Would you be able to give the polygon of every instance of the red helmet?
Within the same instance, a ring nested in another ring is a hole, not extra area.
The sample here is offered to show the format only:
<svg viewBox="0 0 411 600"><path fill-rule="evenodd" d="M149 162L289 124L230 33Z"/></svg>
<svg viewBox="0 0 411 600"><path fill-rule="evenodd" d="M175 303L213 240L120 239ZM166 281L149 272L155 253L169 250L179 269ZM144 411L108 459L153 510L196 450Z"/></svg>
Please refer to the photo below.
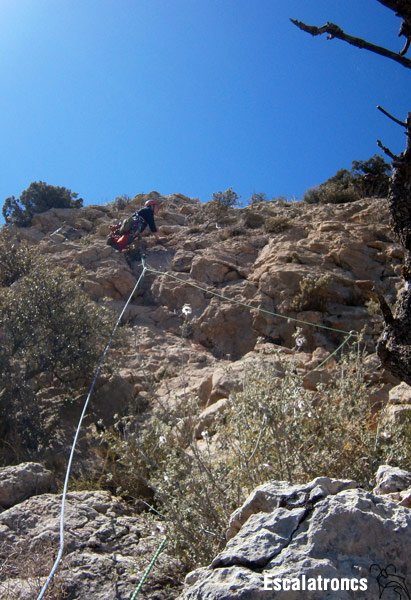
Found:
<svg viewBox="0 0 411 600"><path fill-rule="evenodd" d="M144 205L145 207L152 206L159 206L159 201L156 199L150 199L146 201Z"/></svg>

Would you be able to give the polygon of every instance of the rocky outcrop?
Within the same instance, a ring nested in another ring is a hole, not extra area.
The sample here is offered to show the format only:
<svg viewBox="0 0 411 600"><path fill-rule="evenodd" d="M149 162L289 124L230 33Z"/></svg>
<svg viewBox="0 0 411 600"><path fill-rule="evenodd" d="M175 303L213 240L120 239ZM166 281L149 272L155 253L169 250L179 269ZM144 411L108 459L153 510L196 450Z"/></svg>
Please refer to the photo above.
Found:
<svg viewBox="0 0 411 600"><path fill-rule="evenodd" d="M388 403L385 410L385 413L387 421L393 423L401 423L411 416L411 386L402 381L402 383L392 388L389 393Z"/></svg>
<svg viewBox="0 0 411 600"><path fill-rule="evenodd" d="M373 491L375 494L384 495L404 506L411 508L411 473L402 469L396 467L392 467L388 465L381 465L378 470L376 476L376 486Z"/></svg>
<svg viewBox="0 0 411 600"><path fill-rule="evenodd" d="M165 246L157 246L151 237L146 238L147 264L160 271L167 270L179 278L153 276L148 273L128 312L138 305L152 306L152 317L159 307L163 309L162 321L177 333L175 316L187 302L192 308L190 337L219 358L237 360L254 348L258 335L292 348L296 324L269 314L273 312L296 317L304 321L348 331L366 328L366 336L371 343L379 333L380 319L365 306L374 285L390 301L396 297L402 252L393 239L388 224L387 203L381 199L362 200L344 205L315 205L265 203L259 210L259 227L229 226L220 230L210 223L193 227L190 222L200 210L198 201L176 194L162 198L164 207L157 220ZM139 264L128 264L124 257L105 244L110 222L120 220L138 208L148 196L141 196L117 210L115 205L69 209L53 209L34 217L32 227L16 230L16 236L27 239L60 265L72 271L79 264L85 271L83 287L95 301L126 299L134 284ZM335 336L322 330L303 326L307 350L335 346ZM82 238L75 240L54 241L50 237L62 224L75 229ZM270 233L264 232L265 223L273 218L287 222L287 227ZM227 297L233 302L226 302L207 294L207 288ZM231 217L239 223L249 210L243 209ZM261 308L268 312L252 312L241 303Z"/></svg>
<svg viewBox="0 0 411 600"><path fill-rule="evenodd" d="M411 526L411 512L388 499L357 488L354 482L333 480L323 477L304 485L291 486L284 482L272 482L256 489L231 519L228 534L229 540L226 547L214 560L210 566L190 573L186 579L187 587L181 598L185 600L203 600L300 599L315 600L337 597L341 600L356 598L363 600L380 597L384 586L392 587L395 582L410 586ZM395 566L388 569L391 586L385 571L389 564Z"/></svg>
<svg viewBox="0 0 411 600"><path fill-rule="evenodd" d="M45 468L40 464L31 462L27 462L15 466L11 466L0 468L0 508L5 509L9 508L33 496L50 492L55 491L56 486L54 476L51 471Z"/></svg>
<svg viewBox="0 0 411 600"><path fill-rule="evenodd" d="M87 598L95 600L128 600L164 536L161 526L140 516L131 516L130 511L122 501L103 491L90 492L75 492L68 495L66 509L65 553L54 581L54 597ZM60 496L46 494L31 498L0 514L0 597L15 600L31 600L37 596L52 566L59 544L59 516L61 501ZM175 597L177 592L169 589L170 580L174 583L181 577L181 566L164 549L142 592L147 600L170 600Z"/></svg>

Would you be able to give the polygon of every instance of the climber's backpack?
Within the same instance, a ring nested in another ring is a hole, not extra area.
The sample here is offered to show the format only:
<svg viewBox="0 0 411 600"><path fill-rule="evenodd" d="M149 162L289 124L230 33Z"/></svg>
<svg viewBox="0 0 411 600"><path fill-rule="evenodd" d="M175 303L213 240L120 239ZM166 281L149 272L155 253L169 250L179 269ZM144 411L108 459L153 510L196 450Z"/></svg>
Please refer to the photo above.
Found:
<svg viewBox="0 0 411 600"><path fill-rule="evenodd" d="M133 215L133 216L123 220L123 221L110 226L111 231L107 239L107 244L120 251L123 251L134 238L137 235L144 229L144 219L138 215Z"/></svg>
<svg viewBox="0 0 411 600"><path fill-rule="evenodd" d="M106 243L114 248L120 252L125 249L128 243L129 239L129 233L122 231L123 227L123 223L117 222L119 223L114 224L110 226L110 233L107 239ZM129 226L128 231L131 230Z"/></svg>

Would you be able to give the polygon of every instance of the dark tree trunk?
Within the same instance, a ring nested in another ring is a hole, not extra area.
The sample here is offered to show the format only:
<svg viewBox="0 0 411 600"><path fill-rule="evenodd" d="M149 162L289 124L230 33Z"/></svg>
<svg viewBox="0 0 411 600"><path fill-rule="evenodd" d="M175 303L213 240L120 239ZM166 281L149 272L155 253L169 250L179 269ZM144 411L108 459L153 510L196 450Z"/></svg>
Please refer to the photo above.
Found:
<svg viewBox="0 0 411 600"><path fill-rule="evenodd" d="M385 367L402 380L411 385L411 112L407 121L408 147L398 158L393 161L393 171L388 199L391 217L391 225L405 251L405 257L402 272L404 279L404 288L399 294L393 313L388 310L383 310L385 321L385 327L383 333L378 342L377 351L380 358Z"/></svg>

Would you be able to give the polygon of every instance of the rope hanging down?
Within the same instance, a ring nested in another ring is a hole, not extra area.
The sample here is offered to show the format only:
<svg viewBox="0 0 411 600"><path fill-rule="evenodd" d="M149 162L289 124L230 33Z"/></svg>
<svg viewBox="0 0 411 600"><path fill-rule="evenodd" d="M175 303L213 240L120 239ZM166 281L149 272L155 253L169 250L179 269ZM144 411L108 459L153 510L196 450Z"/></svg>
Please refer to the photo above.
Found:
<svg viewBox="0 0 411 600"><path fill-rule="evenodd" d="M108 342L98 362L94 377L88 392L80 418L74 438L68 462L63 489L60 516L60 539L59 550L53 566L47 579L37 599L42 600L42 599L52 580L60 562L64 551L65 510L69 479L76 446L79 434L88 406L91 397L102 368L106 355L111 346L115 334L123 316L132 298L145 274L147 268L142 260L143 269L129 297L126 302L120 315L112 331Z"/></svg>

